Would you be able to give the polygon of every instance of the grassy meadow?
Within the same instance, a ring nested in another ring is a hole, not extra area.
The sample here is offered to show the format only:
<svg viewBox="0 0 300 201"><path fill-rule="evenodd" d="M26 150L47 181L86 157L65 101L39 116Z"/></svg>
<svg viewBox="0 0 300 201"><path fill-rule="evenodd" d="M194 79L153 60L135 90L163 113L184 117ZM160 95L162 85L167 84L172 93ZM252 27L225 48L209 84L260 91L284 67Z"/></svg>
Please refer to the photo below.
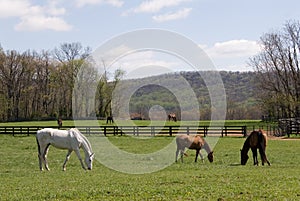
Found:
<svg viewBox="0 0 300 201"><path fill-rule="evenodd" d="M253 126L257 127L256 128L260 127L264 127L268 125L268 123L263 122L259 120L226 120L225 125L230 126L246 126L252 129ZM0 126L41 126L45 127L50 126L57 126L57 122L55 121L26 121L24 122L15 122L1 123L0 121ZM199 124L201 126L210 125L210 121L202 121L198 122L192 121L179 121L175 122L171 121L166 121L163 125L170 126L177 126L181 124L185 126L191 125L195 125ZM106 124L106 120L93 121L95 120L87 120L83 121L76 121L76 126L78 122L79 125L117 125L115 124ZM162 122L160 121L138 120L133 121L130 121L130 123L132 122L136 125L139 126L158 125L162 125ZM63 126L74 126L74 121L72 120L63 120ZM119 121L118 123L122 125L129 125L129 121ZM219 122L222 123L224 122Z"/></svg>
<svg viewBox="0 0 300 201"><path fill-rule="evenodd" d="M34 136L20 136L0 135L0 177L1 181L0 190L1 200L108 200L300 200L300 170L299 166L300 160L300 140L268 140L267 155L272 166L253 166L252 153L248 152L250 157L246 166L239 165L240 161L239 151L245 139L240 137L228 137L220 138L214 149L214 162L210 164L206 158L204 164L200 160L194 164L195 153L191 149L186 152L190 155L184 158L184 163L175 163L162 170L152 173L133 175L112 170L102 165L96 158L94 162L92 171L85 171L81 168L80 163L73 152L67 166L67 171L63 172L61 168L67 151L51 147L48 156L50 171L40 172L38 167L37 146ZM147 153L154 152L171 141L174 137L156 137L147 139L143 138L139 139L125 136L112 136L108 139L121 149L134 153ZM43 122L48 125L56 122ZM174 148L174 159L175 157L175 146Z"/></svg>

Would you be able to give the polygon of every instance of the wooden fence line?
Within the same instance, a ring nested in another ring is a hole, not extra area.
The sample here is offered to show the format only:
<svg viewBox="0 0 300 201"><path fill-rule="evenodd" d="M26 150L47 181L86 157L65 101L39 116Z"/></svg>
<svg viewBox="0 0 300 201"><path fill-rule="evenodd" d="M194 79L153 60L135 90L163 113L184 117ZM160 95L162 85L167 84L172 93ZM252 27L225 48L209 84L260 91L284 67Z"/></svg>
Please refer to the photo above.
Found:
<svg viewBox="0 0 300 201"><path fill-rule="evenodd" d="M170 136L180 134L199 134L205 136L209 135L218 136L225 136L232 135L247 136L247 126L225 126L221 127L213 126L215 127L207 126L76 126L83 134L88 135L132 135L139 136L148 135L152 136L161 135L168 135ZM41 126L0 126L0 134L23 135L35 135L37 131L45 127ZM68 129L73 128L73 126L64 126L60 129ZM56 126L46 126L49 128L59 128Z"/></svg>

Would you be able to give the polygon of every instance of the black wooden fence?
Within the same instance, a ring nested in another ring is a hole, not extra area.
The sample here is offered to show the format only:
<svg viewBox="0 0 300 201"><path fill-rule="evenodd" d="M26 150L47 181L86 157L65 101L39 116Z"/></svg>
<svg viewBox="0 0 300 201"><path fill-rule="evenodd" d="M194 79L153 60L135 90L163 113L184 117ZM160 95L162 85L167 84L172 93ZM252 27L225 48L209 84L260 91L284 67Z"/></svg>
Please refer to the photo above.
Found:
<svg viewBox="0 0 300 201"><path fill-rule="evenodd" d="M170 136L180 134L199 134L205 136L226 136L230 135L237 136L247 136L247 126L221 126L223 127L211 126L76 126L83 134L88 135L124 135L147 136L166 136L166 135ZM45 127L41 126L0 126L0 134L10 134L14 136L17 135L35 135L37 131ZM74 126L64 126L60 129L69 129ZM58 128L56 125L49 128Z"/></svg>

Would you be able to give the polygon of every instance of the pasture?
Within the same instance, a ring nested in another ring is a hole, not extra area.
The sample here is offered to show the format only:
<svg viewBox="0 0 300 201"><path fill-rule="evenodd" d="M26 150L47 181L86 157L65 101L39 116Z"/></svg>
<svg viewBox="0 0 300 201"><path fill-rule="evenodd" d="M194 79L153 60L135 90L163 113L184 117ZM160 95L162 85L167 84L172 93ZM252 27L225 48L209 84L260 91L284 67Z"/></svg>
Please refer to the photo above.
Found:
<svg viewBox="0 0 300 201"><path fill-rule="evenodd" d="M258 128L259 127L266 127L268 124L259 120L226 120L225 125L230 126L247 126L250 130L254 127ZM50 126L57 126L57 121L27 121L23 122L13 122L1 123L0 121L0 126L41 126L45 127ZM183 125L194 125L198 124L202 126L210 125L210 121L196 121L198 122L192 121L177 121L178 122L171 121L168 121L164 122L166 126L178 126L183 122ZM97 121L91 120L78 120L77 122L76 120L76 125L92 125L90 126L97 125L116 125L114 124L106 124L106 120L101 120ZM157 125L161 125L162 121L139 120L134 120L136 121L133 121L135 125L140 126L147 126L151 124L155 126ZM63 120L63 126L74 126L74 121L72 120ZM128 125L130 121L123 120L125 121L118 122L122 125Z"/></svg>
<svg viewBox="0 0 300 201"><path fill-rule="evenodd" d="M253 166L252 153L248 153L250 158L246 166L240 166L240 150L245 139L240 137L228 137L220 138L214 149L214 162L210 164L206 158L204 163L194 163L195 152L191 150L186 151L190 155L184 158L184 163L177 162L158 172L136 175L121 173L107 168L95 160L92 171L84 171L81 167L76 155L72 154L67 166L67 171L63 172L61 168L67 152L51 147L48 156L50 171L40 172L38 167L37 146L34 136L24 137L15 137L3 134L0 138L0 177L1 181L0 190L1 200L131 200L300 200L300 170L299 166L300 160L300 140L269 140L266 152L272 166ZM112 136L108 139L121 149L136 153L147 153L155 151L171 141L174 137L156 137L148 139L140 139L123 136ZM175 158L175 146L174 148L174 160Z"/></svg>

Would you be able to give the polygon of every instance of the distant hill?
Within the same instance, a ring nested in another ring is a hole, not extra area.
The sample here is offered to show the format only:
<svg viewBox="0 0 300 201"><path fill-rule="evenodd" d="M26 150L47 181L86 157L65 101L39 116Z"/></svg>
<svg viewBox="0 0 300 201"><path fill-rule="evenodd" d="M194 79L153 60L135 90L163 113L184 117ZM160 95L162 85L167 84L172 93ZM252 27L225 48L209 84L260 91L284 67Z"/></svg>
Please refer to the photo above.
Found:
<svg viewBox="0 0 300 201"><path fill-rule="evenodd" d="M131 94L129 107L131 113L140 113L144 118L149 118L149 110L156 108L151 114L155 116L155 111L158 119L162 114L160 111L162 106L166 112L175 112L180 118L181 112L185 112L191 115L195 112L195 108L193 105L194 100L190 90L192 90L199 104L199 108L201 119L210 119L211 109L209 92L203 79L202 76L214 78L218 72L223 82L226 94L227 106L227 119L260 119L262 114L259 104L259 100L257 96L258 90L255 84L256 72L231 72L223 71L219 72L207 71L202 72L185 72L173 73L150 77L145 78L122 81L122 85L121 89L123 93Z"/></svg>

